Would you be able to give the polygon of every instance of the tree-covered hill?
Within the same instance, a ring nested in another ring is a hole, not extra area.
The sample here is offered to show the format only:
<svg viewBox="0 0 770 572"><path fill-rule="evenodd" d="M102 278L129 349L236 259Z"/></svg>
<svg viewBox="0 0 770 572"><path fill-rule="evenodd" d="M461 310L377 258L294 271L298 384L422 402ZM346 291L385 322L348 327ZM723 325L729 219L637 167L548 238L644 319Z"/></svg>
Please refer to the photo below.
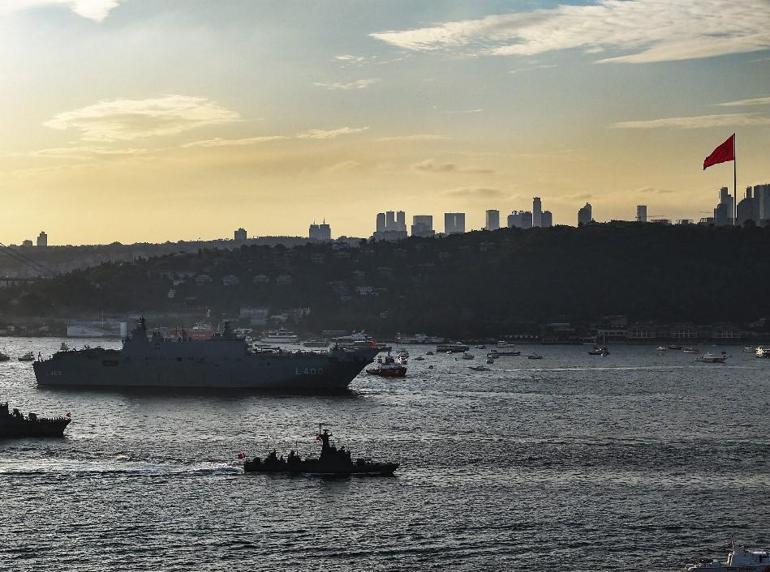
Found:
<svg viewBox="0 0 770 572"><path fill-rule="evenodd" d="M334 328L366 328L378 331L421 331L451 335L491 335L514 330L524 324L557 320L588 321L604 315L623 314L632 320L712 322L718 321L747 322L770 314L770 228L737 228L627 223L609 223L583 227L477 232L441 238L360 244L358 248L337 248L330 243L293 247L246 246L235 250L200 250L197 254L171 255L136 262L106 264L34 284L0 291L0 312L7 315L70 316L80 313L173 312L208 309L220 315L237 316L241 308L265 307L274 312L310 308L302 324L309 329Z"/></svg>

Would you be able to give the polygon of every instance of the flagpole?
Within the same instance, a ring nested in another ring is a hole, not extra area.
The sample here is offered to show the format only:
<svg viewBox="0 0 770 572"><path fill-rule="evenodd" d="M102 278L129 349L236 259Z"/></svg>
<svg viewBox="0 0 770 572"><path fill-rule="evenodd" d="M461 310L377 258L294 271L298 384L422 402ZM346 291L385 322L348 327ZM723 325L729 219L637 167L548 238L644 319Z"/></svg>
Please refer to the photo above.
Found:
<svg viewBox="0 0 770 572"><path fill-rule="evenodd" d="M737 226L738 223L737 218L738 205L737 194L737 164L736 141L735 133L733 136L733 153L734 175L734 226Z"/></svg>

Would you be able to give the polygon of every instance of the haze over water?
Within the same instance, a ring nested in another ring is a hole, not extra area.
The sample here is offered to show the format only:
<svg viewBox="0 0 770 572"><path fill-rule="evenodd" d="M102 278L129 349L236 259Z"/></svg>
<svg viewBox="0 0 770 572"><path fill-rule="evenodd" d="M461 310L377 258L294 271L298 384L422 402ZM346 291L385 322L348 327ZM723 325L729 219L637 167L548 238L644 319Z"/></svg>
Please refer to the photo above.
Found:
<svg viewBox="0 0 770 572"><path fill-rule="evenodd" d="M29 363L0 363L0 398L24 410L50 415L71 411L74 419L63 440L0 442L0 487L3 491L0 561L5 569L128 570L391 569L402 567L442 570L675 570L698 557L721 556L731 536L752 546L766 543L770 488L770 441L767 430L769 362L731 347L729 365L705 365L678 351L657 354L652 346L615 346L607 358L588 356L586 346L536 347L546 359L500 358L489 372L472 372L467 366L482 363L483 350L475 350L475 363L440 355L413 360L432 347L412 346L409 377L395 382L359 375L349 396L326 397L188 393L147 393L37 389ZM401 461L396 477L331 480L242 474L235 457L238 451L263 455L269 446L288 452L297 442L302 453L317 453L312 436L318 422L329 423L338 440L358 454ZM63 340L0 339L0 348L15 357L29 350L53 353Z"/></svg>

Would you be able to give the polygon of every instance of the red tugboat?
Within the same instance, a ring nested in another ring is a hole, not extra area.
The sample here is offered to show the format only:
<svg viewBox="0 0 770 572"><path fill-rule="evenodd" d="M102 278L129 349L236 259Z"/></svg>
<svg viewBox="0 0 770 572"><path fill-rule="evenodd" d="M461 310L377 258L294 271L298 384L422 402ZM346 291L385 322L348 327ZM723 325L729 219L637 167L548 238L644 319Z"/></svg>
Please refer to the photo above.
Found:
<svg viewBox="0 0 770 572"><path fill-rule="evenodd" d="M392 378L401 378L406 376L407 368L403 361L398 361L388 353L384 358L380 357L377 360L377 366L365 370L369 374Z"/></svg>
<svg viewBox="0 0 770 572"><path fill-rule="evenodd" d="M291 474L311 474L325 476L346 477L352 475L375 476L392 476L399 465L398 463L377 462L367 459L360 458L352 461L350 452L343 447L339 449L330 443L331 432L320 424L315 440L321 443L321 453L319 459L309 458L303 459L292 450L287 458L278 457L275 449L263 459L257 457L244 462L244 472Z"/></svg>

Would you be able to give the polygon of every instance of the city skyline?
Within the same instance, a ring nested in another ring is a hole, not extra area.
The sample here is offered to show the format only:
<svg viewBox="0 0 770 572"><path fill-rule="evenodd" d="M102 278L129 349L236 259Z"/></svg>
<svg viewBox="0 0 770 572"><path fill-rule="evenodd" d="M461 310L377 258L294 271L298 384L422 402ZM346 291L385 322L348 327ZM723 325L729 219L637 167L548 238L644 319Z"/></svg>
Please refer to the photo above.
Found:
<svg viewBox="0 0 770 572"><path fill-rule="evenodd" d="M467 213L466 229L483 228L486 210L499 209L503 217L538 195L548 201L554 224L574 224L576 210L589 201L605 220L632 218L636 204L650 204L651 211L672 220L710 217L715 189L733 185L730 166L701 170L702 159L721 141L736 131L738 190L765 183L770 172L770 34L766 29L770 8L763 0L660 3L653 1L567 3L498 1L482 4L454 0L419 5L403 0L366 6L334 0L320 7L289 0L279 5L233 0L224 6L198 0L10 0L0 7L0 104L5 111L0 130L0 191L3 197L2 243L18 243L43 227L57 244L213 239L243 225L259 235L304 235L311 219L327 219L337 235L370 236L372 214L390 204L414 214Z"/></svg>

